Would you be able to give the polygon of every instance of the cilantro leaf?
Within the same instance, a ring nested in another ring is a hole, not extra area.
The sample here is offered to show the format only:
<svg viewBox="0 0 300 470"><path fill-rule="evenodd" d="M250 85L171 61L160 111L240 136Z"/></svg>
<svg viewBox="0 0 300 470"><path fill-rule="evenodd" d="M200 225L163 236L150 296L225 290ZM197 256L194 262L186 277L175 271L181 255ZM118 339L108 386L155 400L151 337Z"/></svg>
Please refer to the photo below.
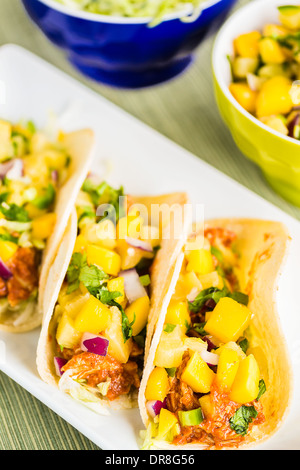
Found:
<svg viewBox="0 0 300 470"><path fill-rule="evenodd" d="M53 203L55 199L56 193L54 186L50 183L47 188L45 188L42 195L36 197L32 202L33 205L42 210L44 209L48 209Z"/></svg>
<svg viewBox="0 0 300 470"><path fill-rule="evenodd" d="M265 383L263 379L260 379L259 384L259 391L258 395L256 399L258 401L261 397L266 391L266 387Z"/></svg>
<svg viewBox="0 0 300 470"><path fill-rule="evenodd" d="M221 298L225 297L229 297L233 299L242 304L247 305L249 299L247 295L243 293L239 292L231 292L225 287L221 289L215 287L211 287L203 290L198 295L193 302L189 302L189 309L191 312L198 313L202 308L208 300L212 299L217 304Z"/></svg>
<svg viewBox="0 0 300 470"><path fill-rule="evenodd" d="M8 241L12 242L16 244L18 243L18 238L11 235L7 233L3 234L0 234L0 240L4 241Z"/></svg>
<svg viewBox="0 0 300 470"><path fill-rule="evenodd" d="M173 332L176 327L176 325L168 323L168 324L165 325L164 332L170 333Z"/></svg>
<svg viewBox="0 0 300 470"><path fill-rule="evenodd" d="M255 419L257 417L258 413L254 406L248 406L242 405L235 413L229 421L231 429L235 431L236 433L241 435L243 436L247 434L249 424L251 423L252 419Z"/></svg>
<svg viewBox="0 0 300 470"><path fill-rule="evenodd" d="M11 221L24 222L29 222L30 220L28 212L22 207L15 204L14 203L9 205L3 202L0 206L0 210L7 220Z"/></svg>

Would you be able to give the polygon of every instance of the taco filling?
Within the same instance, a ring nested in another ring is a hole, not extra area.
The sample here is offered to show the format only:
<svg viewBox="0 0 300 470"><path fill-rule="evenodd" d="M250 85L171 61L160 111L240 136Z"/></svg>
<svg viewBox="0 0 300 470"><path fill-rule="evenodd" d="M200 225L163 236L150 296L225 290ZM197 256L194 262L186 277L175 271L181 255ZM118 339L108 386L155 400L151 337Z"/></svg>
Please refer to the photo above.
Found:
<svg viewBox="0 0 300 470"><path fill-rule="evenodd" d="M38 131L32 122L21 124L14 124L4 121L0 121L1 146L0 151L0 322L17 326L25 323L35 310L38 296L40 270L44 249L56 223L56 215L54 211L57 192L69 177L70 156L63 146L59 139L53 142L44 132Z"/></svg>
<svg viewBox="0 0 300 470"><path fill-rule="evenodd" d="M164 320L164 325L155 352L153 368L146 382L145 397L149 425L145 437L144 449L151 447L158 441L180 446L188 444L197 444L208 449L238 447L254 426L258 426L265 421L264 412L260 398L265 391L265 383L249 341L252 317L256 313L249 310L247 292L241 292L236 271L239 266L239 254L236 247L236 234L223 228L205 228L204 237L199 237L191 249L190 241L186 244L181 272Z"/></svg>
<svg viewBox="0 0 300 470"><path fill-rule="evenodd" d="M59 388L76 398L87 403L100 399L111 402L122 397L133 400L139 387L143 360L145 335L150 305L151 267L160 243L160 229L155 226L150 226L134 207L130 196L124 194L123 188L115 189L91 176L87 178L78 196L76 204L78 231L73 253L56 305L49 329L55 337L56 354L54 360L56 371L59 377Z"/></svg>

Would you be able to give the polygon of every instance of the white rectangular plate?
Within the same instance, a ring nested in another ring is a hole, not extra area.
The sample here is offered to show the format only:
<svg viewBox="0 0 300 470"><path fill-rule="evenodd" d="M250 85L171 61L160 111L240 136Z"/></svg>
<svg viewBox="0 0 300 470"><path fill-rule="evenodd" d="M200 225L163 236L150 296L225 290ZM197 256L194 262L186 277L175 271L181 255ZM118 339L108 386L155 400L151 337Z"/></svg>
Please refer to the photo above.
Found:
<svg viewBox="0 0 300 470"><path fill-rule="evenodd" d="M90 90L30 53L14 45L5 45L0 51L1 117L14 121L21 119L32 119L40 127L46 123L50 112L59 117L59 124L68 130L90 127L94 129L97 138L94 171L99 172L113 184L125 186L126 191L138 194L155 194L183 190L188 191L193 204L204 204L205 218L222 217L251 217L281 221L286 224L292 237L290 252L280 283L277 300L284 333L287 339L293 363L295 382L294 400L289 416L278 433L258 449L300 449L300 401L295 398L300 396L300 304L299 299L300 226L299 222L151 129ZM101 417L41 381L36 371L35 356L39 330L26 334L18 335L0 334L0 339L5 346L6 355L0 366L4 372L101 448L105 450L138 450L137 438L142 426L138 410L114 412L109 416Z"/></svg>

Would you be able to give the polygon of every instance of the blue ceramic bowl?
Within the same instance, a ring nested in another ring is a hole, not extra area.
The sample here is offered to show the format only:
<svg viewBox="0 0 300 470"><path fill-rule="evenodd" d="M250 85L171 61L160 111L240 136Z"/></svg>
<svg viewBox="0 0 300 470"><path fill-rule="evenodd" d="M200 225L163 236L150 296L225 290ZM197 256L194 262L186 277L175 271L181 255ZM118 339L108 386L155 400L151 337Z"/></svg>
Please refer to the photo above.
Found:
<svg viewBox="0 0 300 470"><path fill-rule="evenodd" d="M210 0L204 3L204 8L198 19L192 22L183 22L178 15L170 15L161 23L154 27L149 27L149 18L124 18L94 14L81 11L75 11L61 5L54 0L22 0L26 10L31 18L52 42L66 51L69 61L85 75L97 81L113 86L127 88L138 88L157 84L173 78L184 70L191 63L195 49L210 32L219 26L237 0Z"/></svg>

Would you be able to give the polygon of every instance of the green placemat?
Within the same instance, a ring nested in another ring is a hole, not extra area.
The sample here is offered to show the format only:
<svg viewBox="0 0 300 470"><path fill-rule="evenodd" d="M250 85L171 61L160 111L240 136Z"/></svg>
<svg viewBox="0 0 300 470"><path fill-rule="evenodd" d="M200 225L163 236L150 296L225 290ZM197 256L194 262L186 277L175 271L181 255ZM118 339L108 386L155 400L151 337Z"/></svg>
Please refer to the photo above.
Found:
<svg viewBox="0 0 300 470"><path fill-rule="evenodd" d="M209 38L198 50L194 63L185 74L174 80L163 85L139 91L128 91L112 89L84 79L67 62L63 53L50 43L27 17L20 0L0 0L0 45L8 43L18 44L31 51L82 82L139 119L212 165L296 218L300 219L300 211L281 199L266 184L258 168L244 157L236 147L229 132L222 122L216 107L212 88L211 57L213 37ZM97 450L97 447L54 413L6 376L0 373L0 450ZM237 7L246 4L250 0L239 0Z"/></svg>

